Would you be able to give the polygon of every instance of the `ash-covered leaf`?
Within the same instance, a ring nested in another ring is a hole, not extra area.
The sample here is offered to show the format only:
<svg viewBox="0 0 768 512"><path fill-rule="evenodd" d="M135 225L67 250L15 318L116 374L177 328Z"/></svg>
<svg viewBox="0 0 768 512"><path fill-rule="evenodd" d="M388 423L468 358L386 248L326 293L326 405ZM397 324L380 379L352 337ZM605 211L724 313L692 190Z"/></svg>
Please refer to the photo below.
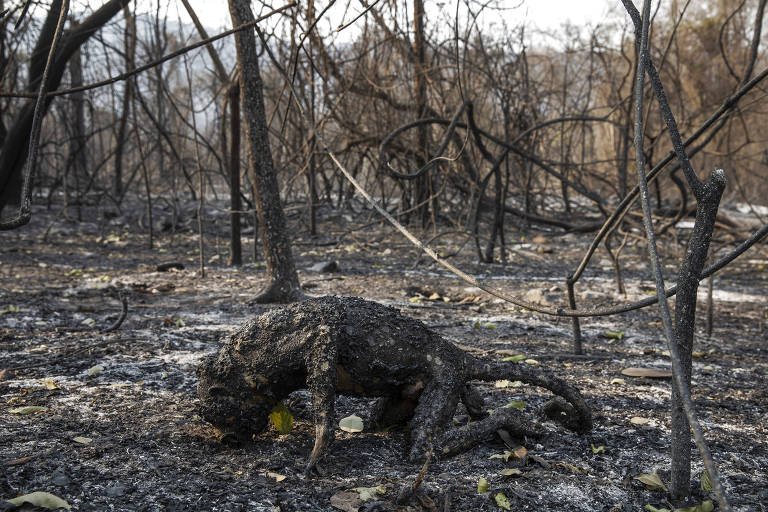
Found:
<svg viewBox="0 0 768 512"><path fill-rule="evenodd" d="M656 473L648 473L644 474L641 474L634 477L637 480L645 484L646 488L650 490L662 490L667 491L667 487L664 483Z"/></svg>
<svg viewBox="0 0 768 512"><path fill-rule="evenodd" d="M92 439L87 437L79 436L73 437L73 441L80 444L90 444L92 441Z"/></svg>
<svg viewBox="0 0 768 512"><path fill-rule="evenodd" d="M39 406L25 406L21 407L15 408L8 411L12 414L25 415L34 414L47 411L48 409L47 407Z"/></svg>
<svg viewBox="0 0 768 512"><path fill-rule="evenodd" d="M275 406L269 415L270 421L278 432L283 435L290 433L293 426L293 417L282 402Z"/></svg>
<svg viewBox="0 0 768 512"><path fill-rule="evenodd" d="M341 419L339 423L339 428L346 432L354 433L363 431L364 427L363 421L360 417L355 415L352 415Z"/></svg>
<svg viewBox="0 0 768 512"><path fill-rule="evenodd" d="M522 471L516 468L508 468L499 472L500 475L505 476L517 476L522 475Z"/></svg>
<svg viewBox="0 0 768 512"><path fill-rule="evenodd" d="M103 371L104 371L104 367L101 365L96 365L88 369L87 374L89 376L93 376Z"/></svg>
<svg viewBox="0 0 768 512"><path fill-rule="evenodd" d="M376 499L377 495L386 493L386 488L382 486L377 486L373 487L359 487L352 489L357 492L361 501L365 502L374 499Z"/></svg>
<svg viewBox="0 0 768 512"><path fill-rule="evenodd" d="M14 498L7 501L19 507L25 504L29 504L34 506L54 510L52 509L64 508L68 510L72 508L66 501L57 496L47 492L41 491L37 491Z"/></svg>

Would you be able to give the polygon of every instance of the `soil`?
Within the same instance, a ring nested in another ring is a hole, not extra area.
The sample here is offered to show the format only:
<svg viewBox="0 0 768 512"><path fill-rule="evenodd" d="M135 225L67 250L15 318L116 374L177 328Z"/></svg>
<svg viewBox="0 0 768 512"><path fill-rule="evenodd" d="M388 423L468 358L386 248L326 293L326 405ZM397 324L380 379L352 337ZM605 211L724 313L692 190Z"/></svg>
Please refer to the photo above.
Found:
<svg viewBox="0 0 768 512"><path fill-rule="evenodd" d="M665 490L648 490L635 476L655 472L668 484L670 378L629 377L620 373L627 367L670 368L656 306L613 317L581 319L586 356L571 354L571 321L530 313L490 297L427 262L399 235L365 211L356 216L323 209L318 237L295 234L294 251L302 283L309 294L359 296L397 307L475 355L497 360L521 353L527 360L508 364L543 364L579 388L594 411L595 423L591 434L577 435L540 416L538 409L550 398L549 392L505 382L476 384L493 408L518 399L527 413L548 427L549 435L539 439L491 438L465 453L429 462L416 493L400 505L396 497L415 482L423 467L407 462L407 429L350 433L338 430L322 476L305 479L303 472L314 438L307 391L294 392L285 403L295 420L292 432L281 436L272 428L237 449L217 441L215 430L196 414L196 367L201 358L219 349L221 339L248 318L272 307L248 303L265 284L263 263L250 263L238 268L226 266L227 220L222 208L206 208L205 276L199 270L195 224L190 212L173 230L159 233L151 250L141 220L132 215L86 208L81 223L39 208L29 226L0 236L0 511L11 506L3 500L41 490L64 498L74 510L159 511L390 511L496 511L498 494L506 496L513 511L636 511L648 504L670 508ZM714 278L714 332L706 337L702 313L693 356L694 401L735 511L763 511L768 505L768 332L768 256L764 244L743 256ZM467 272L488 278L506 293L565 305L564 277L575 268L591 238L587 235L512 231L508 263L478 264L473 243L459 234L440 237L434 247ZM600 251L577 287L579 306L621 304L652 294L643 244L630 242L620 255L627 296L617 294L608 254ZM687 233L665 239L666 277L673 277ZM371 401L340 396L336 416L367 415ZM116 289L128 297L128 319L114 332L103 332L121 313ZM691 505L713 498L694 477ZM292 233L305 233L302 210L289 215ZM363 503L357 488L377 488L381 491ZM157 264L180 262L185 268L157 271ZM486 478L490 492L478 493L479 478ZM19 414L24 406L41 406L42 412ZM703 313L707 294L702 286L699 307ZM694 458L694 475L702 472L701 460ZM460 408L454 422L468 421ZM520 474L502 475L504 469L518 469Z"/></svg>

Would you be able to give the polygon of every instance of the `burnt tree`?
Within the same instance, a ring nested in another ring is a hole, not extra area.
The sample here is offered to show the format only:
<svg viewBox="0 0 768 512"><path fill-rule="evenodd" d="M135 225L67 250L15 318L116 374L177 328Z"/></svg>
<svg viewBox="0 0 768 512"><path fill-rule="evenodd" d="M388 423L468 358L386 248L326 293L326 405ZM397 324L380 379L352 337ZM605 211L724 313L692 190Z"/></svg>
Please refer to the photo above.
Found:
<svg viewBox="0 0 768 512"><path fill-rule="evenodd" d="M263 244L269 284L254 300L260 303L274 302L281 303L292 302L302 297L289 239L268 137L268 129L264 105L263 86L260 71L254 30L243 30L235 34L240 86L240 96L245 122L250 174L256 190L256 206ZM255 21L249 2L245 0L228 0L233 26L238 26Z"/></svg>

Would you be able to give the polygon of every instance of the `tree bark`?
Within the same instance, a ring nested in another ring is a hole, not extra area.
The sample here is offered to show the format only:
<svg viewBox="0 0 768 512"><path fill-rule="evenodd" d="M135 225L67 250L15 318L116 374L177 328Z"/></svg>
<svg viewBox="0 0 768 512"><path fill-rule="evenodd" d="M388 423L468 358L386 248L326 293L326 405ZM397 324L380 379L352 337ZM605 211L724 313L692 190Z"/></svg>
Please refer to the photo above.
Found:
<svg viewBox="0 0 768 512"><path fill-rule="evenodd" d="M692 235L678 275L676 301L674 338L677 345L685 381L690 388L692 367L692 353L694 337L698 287L702 271L705 265L719 205L726 183L725 175L721 169L712 172L709 179L703 186L702 194L697 199L697 212ZM670 491L674 499L681 499L690 495L691 467L691 431L677 387L673 385L671 403L671 480Z"/></svg>
<svg viewBox="0 0 768 512"><path fill-rule="evenodd" d="M230 208L235 212L241 210L240 185L240 111L240 89L237 83L231 85L229 102L230 114L230 136L231 142L229 154L230 188ZM229 265L240 266L242 262L241 228L240 213L232 213L230 225L230 254Z"/></svg>
<svg viewBox="0 0 768 512"><path fill-rule="evenodd" d="M255 35L252 29L235 33L240 85L240 94L245 123L251 177L256 189L256 206L263 244L269 284L255 299L256 303L276 302L285 303L297 300L303 296L296 271L286 227L286 222L279 195L279 190L268 138L268 130L263 97L263 85L260 74ZM228 0L233 25L237 26L254 21L254 17L248 0Z"/></svg>

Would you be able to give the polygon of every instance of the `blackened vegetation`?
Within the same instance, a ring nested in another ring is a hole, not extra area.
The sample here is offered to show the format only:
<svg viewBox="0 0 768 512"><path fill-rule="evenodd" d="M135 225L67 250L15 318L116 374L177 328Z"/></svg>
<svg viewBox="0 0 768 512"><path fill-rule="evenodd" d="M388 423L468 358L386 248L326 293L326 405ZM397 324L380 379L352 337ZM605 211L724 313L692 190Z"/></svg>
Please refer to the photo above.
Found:
<svg viewBox="0 0 768 512"><path fill-rule="evenodd" d="M517 380L547 389L560 396L547 405L545 413L576 432L588 432L592 427L591 413L578 391L544 369L522 364L482 361L465 353L420 322L402 315L396 309L361 299L344 297L320 297L267 312L249 321L227 339L219 353L204 360L199 369L198 393L202 417L217 427L224 439L246 440L266 427L269 413L278 402L297 389L307 388L311 391L316 437L307 468L311 470L326 453L334 437L334 401L336 393L367 397L381 397L374 409L375 420L384 425L411 421L410 461L422 460L431 450L434 454L450 455L465 450L502 427L517 435L543 436L545 429L512 407L500 408L488 414L481 398L469 381ZM474 421L460 428L448 428L460 399Z"/></svg>

